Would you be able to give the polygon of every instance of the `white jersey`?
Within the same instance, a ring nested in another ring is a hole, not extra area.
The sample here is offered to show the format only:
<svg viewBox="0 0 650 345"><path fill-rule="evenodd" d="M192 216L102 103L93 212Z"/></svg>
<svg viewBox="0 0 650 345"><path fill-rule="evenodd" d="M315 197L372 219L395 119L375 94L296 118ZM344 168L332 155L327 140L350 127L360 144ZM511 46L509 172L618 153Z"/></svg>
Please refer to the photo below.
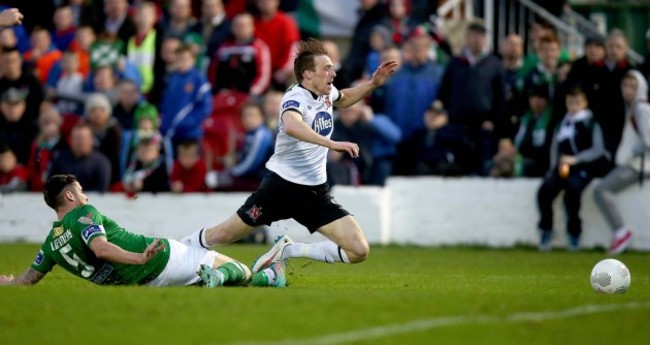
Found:
<svg viewBox="0 0 650 345"><path fill-rule="evenodd" d="M328 149L322 146L299 140L289 135L285 131L282 115L285 111L290 110L300 113L304 122L320 135L329 138L333 131L334 122L332 112L332 104L340 98L340 92L333 85L329 95L319 96L297 84L289 88L282 98L278 124L278 131L274 153L265 166L287 181L303 185L319 185L327 182L326 169L326 161Z"/></svg>

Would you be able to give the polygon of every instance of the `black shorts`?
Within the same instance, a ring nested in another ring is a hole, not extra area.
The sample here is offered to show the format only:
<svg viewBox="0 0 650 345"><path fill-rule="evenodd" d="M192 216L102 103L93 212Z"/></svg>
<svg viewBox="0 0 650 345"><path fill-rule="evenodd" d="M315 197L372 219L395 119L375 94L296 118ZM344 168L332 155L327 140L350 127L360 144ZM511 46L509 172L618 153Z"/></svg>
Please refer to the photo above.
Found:
<svg viewBox="0 0 650 345"><path fill-rule="evenodd" d="M275 221L292 218L306 227L312 233L322 226L351 214L337 204L329 193L329 187L327 183L315 186L300 185L285 180L273 172L269 172L263 179L258 190L252 194L238 210L236 214L247 224L251 226L269 225Z"/></svg>

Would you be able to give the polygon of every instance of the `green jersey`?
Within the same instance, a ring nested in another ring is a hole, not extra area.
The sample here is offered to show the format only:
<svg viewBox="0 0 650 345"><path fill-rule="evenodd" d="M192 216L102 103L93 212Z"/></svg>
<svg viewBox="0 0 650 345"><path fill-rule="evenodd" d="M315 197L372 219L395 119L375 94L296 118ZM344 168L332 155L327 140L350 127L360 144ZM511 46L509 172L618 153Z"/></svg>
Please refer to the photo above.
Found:
<svg viewBox="0 0 650 345"><path fill-rule="evenodd" d="M119 226L116 222L100 213L97 209L90 205L86 205L75 208L66 214L61 221L55 221L52 228L35 259L31 267L35 270L46 274L57 264L69 272L81 278L100 285L129 284L144 284L154 279L163 271L169 259L169 242L164 238L166 248L144 265L134 265L110 262L97 258L89 246L94 239L100 236L106 237L107 241L127 251L141 253L156 239L131 233Z"/></svg>

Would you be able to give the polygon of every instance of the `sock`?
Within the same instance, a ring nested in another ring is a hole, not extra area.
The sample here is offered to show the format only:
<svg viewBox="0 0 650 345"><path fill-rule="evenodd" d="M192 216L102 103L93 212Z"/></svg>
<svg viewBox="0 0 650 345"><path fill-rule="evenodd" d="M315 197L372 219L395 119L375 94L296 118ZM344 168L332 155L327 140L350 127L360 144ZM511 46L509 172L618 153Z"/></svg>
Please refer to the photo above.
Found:
<svg viewBox="0 0 650 345"><path fill-rule="evenodd" d="M235 286L244 285L248 283L246 275L246 270L240 262L235 261L231 262L228 262L218 267L216 271L220 272L223 276L222 285L227 286Z"/></svg>
<svg viewBox="0 0 650 345"><path fill-rule="evenodd" d="M193 247L209 249L209 248L211 248L206 245L205 233L205 228L203 228L187 236L180 240L180 242L188 246Z"/></svg>
<svg viewBox="0 0 650 345"><path fill-rule="evenodd" d="M307 258L328 263L334 263L336 262L351 263L345 251L333 242L331 241L324 241L310 244L296 243L288 245L284 250L282 257L282 259L297 257Z"/></svg>
<svg viewBox="0 0 650 345"><path fill-rule="evenodd" d="M276 276L274 271L268 268L267 268L253 275L251 283L252 286L262 287L266 287L271 285L271 284L275 282L275 280Z"/></svg>

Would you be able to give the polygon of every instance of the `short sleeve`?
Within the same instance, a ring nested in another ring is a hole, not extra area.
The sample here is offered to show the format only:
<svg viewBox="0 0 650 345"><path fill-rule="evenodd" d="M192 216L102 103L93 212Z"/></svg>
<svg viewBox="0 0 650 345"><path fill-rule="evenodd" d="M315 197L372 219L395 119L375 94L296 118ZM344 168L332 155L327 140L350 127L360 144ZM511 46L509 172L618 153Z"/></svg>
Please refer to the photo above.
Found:
<svg viewBox="0 0 650 345"><path fill-rule="evenodd" d="M41 248L37 254L31 266L31 268L41 273L45 274L51 271L56 264L54 260L49 256L47 255L45 251Z"/></svg>
<svg viewBox="0 0 650 345"><path fill-rule="evenodd" d="M333 85L332 84L332 89L330 93L330 98L332 101L334 103L340 100L342 93Z"/></svg>
<svg viewBox="0 0 650 345"><path fill-rule="evenodd" d="M303 106L301 101L294 94L294 96L283 99L283 102L281 106L281 113L283 113L289 110L295 111L303 115L304 113L302 109Z"/></svg>
<svg viewBox="0 0 650 345"><path fill-rule="evenodd" d="M99 236L107 236L103 224L103 218L101 214L92 206L86 204L80 212L82 215L76 220L75 229L80 232L81 237L85 244L89 245L91 241L95 238Z"/></svg>

